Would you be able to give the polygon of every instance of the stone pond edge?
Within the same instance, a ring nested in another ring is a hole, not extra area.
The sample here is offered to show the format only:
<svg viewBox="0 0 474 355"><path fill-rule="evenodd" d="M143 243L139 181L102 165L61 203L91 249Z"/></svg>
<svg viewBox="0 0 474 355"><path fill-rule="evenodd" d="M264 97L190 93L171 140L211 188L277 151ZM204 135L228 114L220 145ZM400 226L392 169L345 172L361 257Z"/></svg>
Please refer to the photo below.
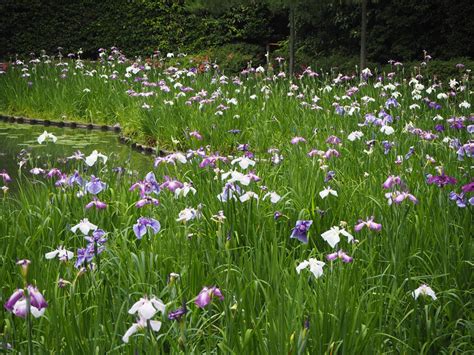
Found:
<svg viewBox="0 0 474 355"><path fill-rule="evenodd" d="M161 156L169 154L169 152L161 150L157 148L141 144L128 137L123 134L120 125L118 124L112 126L108 125L103 125L82 123L71 121L57 121L34 118L19 116L15 116L0 114L0 121L4 121L14 123L36 125L41 125L46 127L51 126L63 128L110 131L118 133L118 139L120 143L128 145L133 149L139 152Z"/></svg>

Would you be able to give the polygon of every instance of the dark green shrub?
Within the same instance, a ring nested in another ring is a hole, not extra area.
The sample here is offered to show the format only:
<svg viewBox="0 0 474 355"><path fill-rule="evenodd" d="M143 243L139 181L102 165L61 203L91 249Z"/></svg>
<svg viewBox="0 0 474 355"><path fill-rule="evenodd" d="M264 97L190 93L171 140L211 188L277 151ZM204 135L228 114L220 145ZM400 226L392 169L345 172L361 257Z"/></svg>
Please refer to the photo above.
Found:
<svg viewBox="0 0 474 355"><path fill-rule="evenodd" d="M252 66L257 66L264 63L264 48L260 46L246 43L236 43L232 44L226 44L220 47L213 48L197 53L196 57L203 59L204 58L211 62L216 62L222 71L228 73L237 73L248 66L248 62L252 64Z"/></svg>

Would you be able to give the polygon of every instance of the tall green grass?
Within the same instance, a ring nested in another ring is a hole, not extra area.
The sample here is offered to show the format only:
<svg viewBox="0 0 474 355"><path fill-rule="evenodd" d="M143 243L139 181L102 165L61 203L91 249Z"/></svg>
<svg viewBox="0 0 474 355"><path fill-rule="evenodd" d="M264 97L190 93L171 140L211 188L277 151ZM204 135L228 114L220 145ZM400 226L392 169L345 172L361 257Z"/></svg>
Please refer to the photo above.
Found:
<svg viewBox="0 0 474 355"><path fill-rule="evenodd" d="M371 84L361 87L356 99L366 95L376 98L353 116L336 116L331 104L357 81L333 86L331 93L321 91L333 78L304 78L295 81L307 101L318 94L322 110L303 109L296 97L287 95L290 83L287 79L268 84L260 74L243 80L243 85L211 83L218 76L211 72L175 80L196 90L222 91L224 97L239 101L221 116L214 114L219 101L202 109L184 104L185 97L174 98L177 89L146 99L127 96L126 89L143 90L138 83L124 77L124 66L89 64L99 72L91 78L81 69L71 69L67 79L59 79L60 67L40 63L29 70L31 77L21 79L19 68L0 76L0 111L46 118L113 123L119 122L128 133L168 149L183 150L209 144L214 151L235 153L237 143L248 143L258 157L255 169L262 181L243 188L262 195L261 185L284 196L276 205L263 201L221 203L216 197L225 185L211 168L199 168L197 159L183 165L160 165L152 170L161 182L165 175L193 183L198 193L176 200L168 190L159 193L160 206L135 209L137 193L127 190L141 176L113 173L111 168L124 162L110 160L106 166L86 168L80 162L57 166L70 174L75 170L101 177L109 186L99 197L110 205L103 211L83 209L89 199L76 197L77 189L59 189L49 180L26 173L32 166L29 162L16 182L18 193L5 195L0 202L0 259L2 264L0 298L3 303L22 282L15 260L30 258L30 280L42 291L49 303L44 317L32 320L35 353L265 353L269 354L462 353L472 348L472 207L460 209L448 197L451 186L440 188L426 183L425 174L437 174L434 166L426 163L427 153L459 181L454 190L470 181L470 160L458 161L455 151L441 141L444 136L458 137L463 143L469 139L468 132L449 130L431 143L402 131L408 121L423 129L433 129L435 113L447 118L467 113L457 105L463 100L471 101L468 88L436 112L420 102L420 110L410 110L412 88L405 82L398 87L400 107L390 113L401 118L394 123L395 135L385 136L375 127L358 127L365 113L378 111L387 99ZM108 232L108 240L98 268L79 276L72 263L44 259L44 254L63 244L71 251L86 245L82 237L69 229L85 217ZM143 332L122 344L121 336L135 320L127 310L144 294L157 296L167 304L167 313L187 302L189 311L181 324L162 317L163 325L159 333ZM333 250L319 235L344 220L349 230L360 242L349 245L344 237L338 245L354 258L354 263L328 262L324 257ZM11 344L15 352L26 352L28 339L25 321L0 310L0 342ZM389 174L400 175L420 203L388 206L381 184ZM326 138L333 134L343 138L340 157L321 162L306 155L311 148L327 150ZM155 217L163 225L160 233L137 240L131 228L140 215ZM218 285L225 298L223 302L215 299L207 309L198 309L192 302L203 286ZM313 219L307 246L289 237L297 219ZM297 274L296 265L311 257L326 262L323 277L316 279L307 269ZM182 225L176 221L180 210L202 204L203 218ZM364 229L358 234L352 230L358 219L373 215L383 227L380 233ZM424 282L437 293L437 301L422 297L415 301L411 293ZM267 148L279 147L284 158L279 166L271 164ZM172 86L170 76L154 69L147 73L150 82L165 79ZM322 200L318 194L326 185L336 189L339 196ZM349 142L346 135L357 128L365 132L362 140ZM337 173L335 179L325 184L322 163ZM416 153L400 165L394 163L397 155L405 155L413 145ZM392 151L385 156L380 141L387 139L396 143ZM196 129L205 137L201 143L189 138L186 133ZM290 145L290 139L298 134L307 138L307 144ZM378 139L371 155L364 152L366 140ZM210 217L222 209L227 219L221 225ZM99 75L108 75L118 69L120 80L103 80ZM166 280L172 271L182 275L174 284ZM71 281L73 285L57 288L58 278ZM261 91L266 84L272 89L267 99ZM231 164L219 163L219 168L228 171ZM153 107L148 111L141 108L144 101ZM232 129L242 130L236 135L227 132ZM275 221L276 210L284 215ZM171 107L162 100L175 100Z"/></svg>

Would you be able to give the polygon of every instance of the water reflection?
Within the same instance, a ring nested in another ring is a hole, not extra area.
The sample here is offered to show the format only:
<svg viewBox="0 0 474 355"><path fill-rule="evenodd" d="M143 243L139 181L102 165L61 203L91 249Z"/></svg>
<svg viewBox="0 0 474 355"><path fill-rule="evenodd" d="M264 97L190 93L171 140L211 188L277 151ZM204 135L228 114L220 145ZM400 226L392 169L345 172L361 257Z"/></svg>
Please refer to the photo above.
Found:
<svg viewBox="0 0 474 355"><path fill-rule="evenodd" d="M141 173L148 171L152 168L152 157L133 150L128 146L120 143L117 134L113 132L93 130L76 129L14 123L0 122L0 171L5 169L14 180L18 176L20 156L28 156L37 167L48 168L55 164L62 165L65 158L79 150L88 156L93 150L97 150L110 157L109 167L128 167ZM47 142L40 145L36 140L45 130L53 134L58 138L56 143ZM30 164L24 168L31 169Z"/></svg>

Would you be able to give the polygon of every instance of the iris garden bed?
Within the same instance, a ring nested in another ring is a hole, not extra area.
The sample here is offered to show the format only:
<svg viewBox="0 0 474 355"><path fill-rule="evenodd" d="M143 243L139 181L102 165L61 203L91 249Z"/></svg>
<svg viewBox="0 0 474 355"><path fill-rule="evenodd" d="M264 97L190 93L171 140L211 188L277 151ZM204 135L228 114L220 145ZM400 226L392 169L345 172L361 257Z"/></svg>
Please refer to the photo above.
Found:
<svg viewBox="0 0 474 355"><path fill-rule="evenodd" d="M471 276L473 183L472 179L473 129L468 71L459 66L459 77L443 83L419 76L403 80L401 63L393 63L393 72L330 76L307 69L291 81L284 76L284 63L275 61L272 72L265 68L249 68L237 76L227 76L210 63L195 63L194 69L179 66L176 58L171 69L166 59L145 62L126 60L116 48L97 63L44 57L15 64L0 76L0 109L6 114L114 125L118 122L127 135L171 153L147 160L137 172L132 163L114 157L110 144L83 147L79 154L38 155L35 146L16 157L15 177L9 156L9 168L0 174L4 184L0 218L1 298L4 305L0 333L1 346L17 351L81 353L90 352L169 352L304 353L464 352L472 347L472 280ZM60 144L62 138L46 129L34 139L40 146Z"/></svg>

